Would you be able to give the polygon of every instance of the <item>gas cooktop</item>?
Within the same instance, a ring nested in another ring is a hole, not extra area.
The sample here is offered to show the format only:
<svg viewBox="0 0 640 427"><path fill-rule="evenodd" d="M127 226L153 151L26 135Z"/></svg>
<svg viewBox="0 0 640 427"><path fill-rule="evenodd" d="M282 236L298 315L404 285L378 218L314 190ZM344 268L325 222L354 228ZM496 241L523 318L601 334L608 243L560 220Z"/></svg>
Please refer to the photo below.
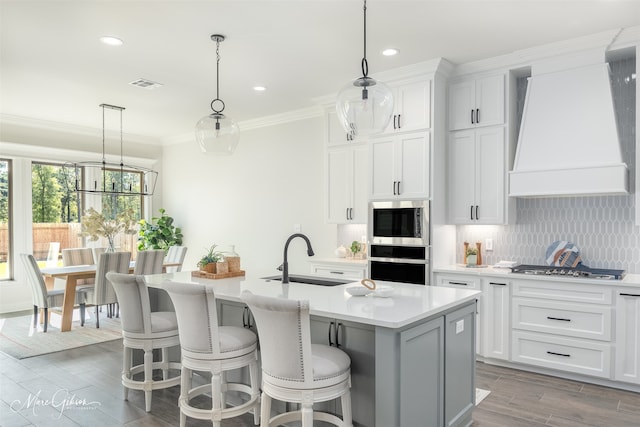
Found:
<svg viewBox="0 0 640 427"><path fill-rule="evenodd" d="M625 272L624 270L602 269L596 269L587 267L583 265L579 265L575 267L564 267L533 265L519 265L512 268L512 272L521 274L555 276L565 277L586 278L613 280L621 280L624 276Z"/></svg>

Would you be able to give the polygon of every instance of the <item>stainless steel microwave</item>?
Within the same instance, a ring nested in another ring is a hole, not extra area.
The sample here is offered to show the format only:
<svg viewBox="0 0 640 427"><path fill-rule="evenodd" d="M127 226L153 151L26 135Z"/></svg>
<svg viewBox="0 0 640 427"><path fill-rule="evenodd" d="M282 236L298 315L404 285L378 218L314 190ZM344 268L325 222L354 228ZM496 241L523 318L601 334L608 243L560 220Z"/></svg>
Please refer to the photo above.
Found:
<svg viewBox="0 0 640 427"><path fill-rule="evenodd" d="M417 200L413 201L383 201L369 202L369 244L396 245L430 246L429 226L430 216L428 200Z"/></svg>

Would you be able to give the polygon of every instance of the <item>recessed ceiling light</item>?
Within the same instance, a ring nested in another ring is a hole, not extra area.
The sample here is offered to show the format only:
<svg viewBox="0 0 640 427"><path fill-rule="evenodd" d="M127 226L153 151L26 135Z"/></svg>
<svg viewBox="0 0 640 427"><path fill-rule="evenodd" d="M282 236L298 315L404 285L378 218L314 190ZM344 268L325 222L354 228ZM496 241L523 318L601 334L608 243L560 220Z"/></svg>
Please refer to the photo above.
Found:
<svg viewBox="0 0 640 427"><path fill-rule="evenodd" d="M104 37L100 37L100 41L105 44L115 46L119 46L123 44L122 40L116 37L110 36L102 36Z"/></svg>
<svg viewBox="0 0 640 427"><path fill-rule="evenodd" d="M253 90L259 92L266 91L266 87L264 86L255 86L254 85Z"/></svg>
<svg viewBox="0 0 640 427"><path fill-rule="evenodd" d="M393 56L399 53L399 50L394 48L383 49L382 54L385 56Z"/></svg>

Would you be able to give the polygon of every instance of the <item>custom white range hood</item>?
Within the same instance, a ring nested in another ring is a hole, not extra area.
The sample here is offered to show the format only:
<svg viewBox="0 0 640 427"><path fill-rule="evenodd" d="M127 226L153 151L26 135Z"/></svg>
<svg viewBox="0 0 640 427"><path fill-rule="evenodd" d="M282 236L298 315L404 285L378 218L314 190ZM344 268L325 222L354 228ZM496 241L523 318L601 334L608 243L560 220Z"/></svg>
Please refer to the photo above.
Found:
<svg viewBox="0 0 640 427"><path fill-rule="evenodd" d="M510 196L521 197L544 197L585 195L628 194L628 167L622 160L614 110L608 67L603 48L541 61L532 66L532 75L529 79L513 171L510 172Z"/></svg>

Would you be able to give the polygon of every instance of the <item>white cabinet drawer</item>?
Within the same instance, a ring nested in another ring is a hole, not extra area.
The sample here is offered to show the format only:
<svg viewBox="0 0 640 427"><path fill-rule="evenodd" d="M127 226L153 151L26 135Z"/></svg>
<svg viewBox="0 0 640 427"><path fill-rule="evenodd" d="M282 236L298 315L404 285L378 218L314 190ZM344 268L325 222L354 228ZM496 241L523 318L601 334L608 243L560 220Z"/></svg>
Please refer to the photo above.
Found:
<svg viewBox="0 0 640 427"><path fill-rule="evenodd" d="M542 367L556 369L593 376L609 378L611 370L611 346L607 344L584 340L563 338L541 334L513 330L512 336L512 360L514 361Z"/></svg>
<svg viewBox="0 0 640 427"><path fill-rule="evenodd" d="M312 266L312 273L319 276L331 278L359 280L365 277L365 273L366 267L359 269L352 269L338 268L327 266Z"/></svg>
<svg viewBox="0 0 640 427"><path fill-rule="evenodd" d="M594 339L605 341L611 341L612 335L612 308L601 305L590 305L574 303L568 303L545 300L539 300L528 298L515 297L512 301L512 327L516 329L558 334L572 337Z"/></svg>
<svg viewBox="0 0 640 427"><path fill-rule="evenodd" d="M582 303L599 304L611 305L613 301L613 290L609 288L595 285L588 285L572 283L537 280L514 280L512 295L522 297L541 298L562 301L570 301Z"/></svg>

